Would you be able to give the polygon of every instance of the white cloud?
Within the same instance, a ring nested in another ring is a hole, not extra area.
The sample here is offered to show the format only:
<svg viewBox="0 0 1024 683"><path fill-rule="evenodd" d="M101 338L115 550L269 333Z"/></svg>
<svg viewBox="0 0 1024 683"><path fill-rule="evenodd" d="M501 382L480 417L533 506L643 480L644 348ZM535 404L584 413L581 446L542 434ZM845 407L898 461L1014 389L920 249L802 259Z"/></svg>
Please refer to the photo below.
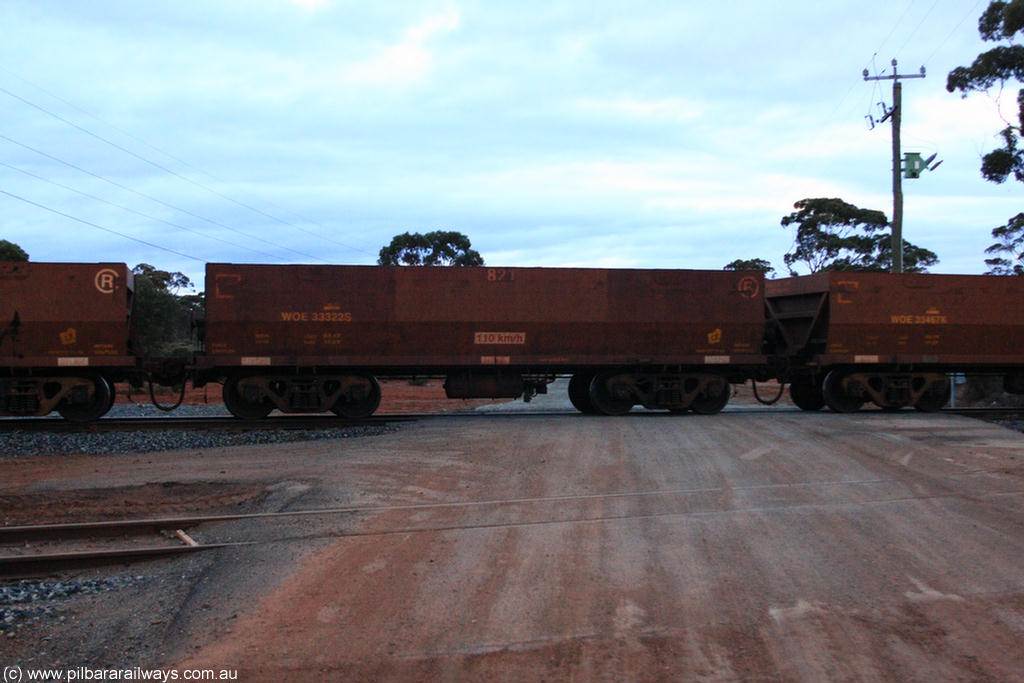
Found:
<svg viewBox="0 0 1024 683"><path fill-rule="evenodd" d="M460 23L459 15L453 9L442 13L429 16L406 29L400 41L380 48L366 59L340 67L336 71L336 80L343 84L365 86L392 86L405 87L423 82L432 72L436 55L428 43L439 35L457 30Z"/></svg>
<svg viewBox="0 0 1024 683"><path fill-rule="evenodd" d="M307 11L314 11L323 9L331 5L331 0L288 0L293 4Z"/></svg>
<svg viewBox="0 0 1024 683"><path fill-rule="evenodd" d="M595 114L618 116L637 119L649 119L655 121L681 123L697 120L706 113L706 107L702 102L685 100L677 97L654 99L642 99L627 95L608 98L583 98L576 101L575 106L584 114Z"/></svg>

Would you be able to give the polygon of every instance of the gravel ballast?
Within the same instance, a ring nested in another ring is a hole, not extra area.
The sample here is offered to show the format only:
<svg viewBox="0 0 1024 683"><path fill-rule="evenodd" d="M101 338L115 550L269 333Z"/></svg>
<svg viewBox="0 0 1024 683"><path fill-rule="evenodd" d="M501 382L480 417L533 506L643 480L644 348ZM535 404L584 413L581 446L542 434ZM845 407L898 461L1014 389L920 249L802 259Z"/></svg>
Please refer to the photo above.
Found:
<svg viewBox="0 0 1024 683"><path fill-rule="evenodd" d="M144 581L143 575L117 574L109 577L91 579L71 578L60 580L49 579L0 582L0 632L8 632L28 621L37 621L51 617L57 607L80 595L118 590Z"/></svg>
<svg viewBox="0 0 1024 683"><path fill-rule="evenodd" d="M63 455L140 453L184 449L206 449L223 447L376 436L395 431L399 427L389 424L376 424L311 430L275 429L188 431L177 430L155 431L124 431L100 433L40 433L25 431L14 431L4 434L4 442L0 449L0 457L17 457ZM154 417L166 414L149 405L129 404L115 406L110 413L110 417ZM183 406L173 413L178 417L212 417L229 415L221 406Z"/></svg>

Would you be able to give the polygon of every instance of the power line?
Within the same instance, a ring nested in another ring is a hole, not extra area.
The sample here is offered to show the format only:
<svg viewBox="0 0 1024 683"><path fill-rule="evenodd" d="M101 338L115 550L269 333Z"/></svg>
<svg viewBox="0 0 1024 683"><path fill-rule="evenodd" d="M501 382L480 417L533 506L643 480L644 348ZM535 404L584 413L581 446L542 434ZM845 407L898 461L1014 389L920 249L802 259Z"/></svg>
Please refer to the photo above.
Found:
<svg viewBox="0 0 1024 683"><path fill-rule="evenodd" d="M277 259L275 255L257 250L216 236L203 233L170 221L141 212L69 186L43 177L4 162L0 161L0 165L30 177L80 195L150 220L159 222L169 226L235 247L266 256L272 259Z"/></svg>
<svg viewBox="0 0 1024 683"><path fill-rule="evenodd" d="M978 0L964 16L960 20L932 53L925 62L930 62L932 59L946 44L959 29L967 19L969 17L975 14L978 8L985 0Z"/></svg>
<svg viewBox="0 0 1024 683"><path fill-rule="evenodd" d="M914 0L909 0L903 12L894 24L892 28L885 38L884 38L879 46L875 51L876 56L881 51L889 40L893 35L914 4Z"/></svg>
<svg viewBox="0 0 1024 683"><path fill-rule="evenodd" d="M936 0L922 18L916 27L909 34L903 44L895 54L901 55L903 51L923 25L938 4L940 0Z"/></svg>
<svg viewBox="0 0 1024 683"><path fill-rule="evenodd" d="M1 92L60 121L65 124L110 146L128 155L152 166L172 176L202 189L220 198L277 222L313 236L352 250L370 253L363 250L302 228L290 222L220 192L200 182L178 173L171 169L110 140L42 106L4 88L0 87ZM143 144L193 169L198 170L181 160L140 140Z"/></svg>
<svg viewBox="0 0 1024 683"><path fill-rule="evenodd" d="M190 211L163 201L150 195L133 189L59 158L8 137L0 134L0 139L11 143L105 182L121 189L159 204L163 206L244 236L313 260L323 262L323 260L311 255L241 231L219 222L202 216Z"/></svg>
<svg viewBox="0 0 1024 683"><path fill-rule="evenodd" d="M0 189L0 193L20 201L79 223L104 231L141 244L193 260L205 264L205 260L179 251L158 245L97 224L74 216L30 200L2 189Z"/></svg>

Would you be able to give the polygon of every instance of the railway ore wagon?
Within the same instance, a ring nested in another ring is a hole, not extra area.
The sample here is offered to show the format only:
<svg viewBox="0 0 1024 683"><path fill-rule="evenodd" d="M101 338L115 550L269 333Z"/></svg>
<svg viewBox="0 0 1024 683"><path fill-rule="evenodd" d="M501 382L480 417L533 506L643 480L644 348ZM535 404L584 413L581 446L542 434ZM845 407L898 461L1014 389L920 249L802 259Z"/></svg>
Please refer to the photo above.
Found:
<svg viewBox="0 0 1024 683"><path fill-rule="evenodd" d="M286 412L331 410L348 418L372 414L381 399L376 376L443 376L448 397L526 397L543 391L556 374L572 374L569 396L580 411L610 414L627 413L635 404L678 411L718 412L729 398L729 382L738 382L763 369L763 276L758 273L722 271L453 267L297 266L211 264L207 268L207 311L204 355L199 358L197 382L224 380L224 402L235 416L257 420L276 408Z"/></svg>
<svg viewBox="0 0 1024 683"><path fill-rule="evenodd" d="M122 378L136 366L131 350L130 331L134 276L124 263L28 263L0 263L0 413L10 415L44 415L56 409L68 420L86 421L98 418L109 410L114 398L112 383Z"/></svg>
<svg viewBox="0 0 1024 683"><path fill-rule="evenodd" d="M925 412L939 409L949 400L949 382L945 372L979 372L1003 374L1006 390L1024 394L1024 277L832 272L766 282L766 305L769 312L768 337L777 357L805 371L791 377L791 394L798 407L814 410L826 405L839 412L853 412L869 401L887 409L912 405Z"/></svg>

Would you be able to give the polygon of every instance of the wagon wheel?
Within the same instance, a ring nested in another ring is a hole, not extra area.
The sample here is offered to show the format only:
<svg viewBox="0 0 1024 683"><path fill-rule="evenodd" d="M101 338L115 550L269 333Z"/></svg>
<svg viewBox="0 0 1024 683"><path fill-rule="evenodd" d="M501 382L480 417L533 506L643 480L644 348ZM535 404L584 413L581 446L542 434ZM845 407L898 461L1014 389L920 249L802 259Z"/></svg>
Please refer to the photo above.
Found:
<svg viewBox="0 0 1024 683"><path fill-rule="evenodd" d="M568 396L571 403L577 410L584 414L597 414L598 412L591 400L589 393L590 385L593 379L593 375L588 373L575 373L569 381L568 390Z"/></svg>
<svg viewBox="0 0 1024 683"><path fill-rule="evenodd" d="M88 422L98 419L108 412L113 405L114 393L112 386L106 378L98 376L82 378L92 382L92 391L88 401L84 403L69 403L65 400L57 408L60 415L67 420L73 422Z"/></svg>
<svg viewBox="0 0 1024 683"><path fill-rule="evenodd" d="M948 382L945 381L941 382L935 382L931 384L927 391L925 391L914 405L917 410L924 412L936 412L946 405L949 400L951 395L950 386Z"/></svg>
<svg viewBox="0 0 1024 683"><path fill-rule="evenodd" d="M372 415L377 409L381 401L381 390L378 382L372 375L362 378L367 380L370 386L369 392L360 400L354 401L348 400L343 396L337 400L331 410L338 416L350 419L363 419Z"/></svg>
<svg viewBox="0 0 1024 683"><path fill-rule="evenodd" d="M613 416L624 415L630 411L635 402L633 396L615 396L612 389L614 381L619 378L628 379L630 376L619 373L603 373L595 376L591 381L588 392L591 404L597 413ZM620 385L625 383L620 381Z"/></svg>
<svg viewBox="0 0 1024 683"><path fill-rule="evenodd" d="M689 407L694 413L702 415L708 415L715 414L721 411L729 401L731 392L730 385L722 378L718 378L707 384L705 391L700 393L694 398Z"/></svg>
<svg viewBox="0 0 1024 683"><path fill-rule="evenodd" d="M804 411L817 411L825 406L825 402L820 385L811 380L805 381L795 381L790 383L790 396L793 403L799 408Z"/></svg>
<svg viewBox="0 0 1024 683"><path fill-rule="evenodd" d="M110 389L110 395L108 401L107 408L104 412L104 414L110 411L113 407L116 401L116 388L113 382L109 380L107 380L108 385Z"/></svg>
<svg viewBox="0 0 1024 683"><path fill-rule="evenodd" d="M225 406L231 414L240 419L247 420L256 420L265 418L274 408L273 403L265 397L258 401L254 402L246 399L239 390L238 386L240 377L230 377L224 384L222 393Z"/></svg>
<svg viewBox="0 0 1024 683"><path fill-rule="evenodd" d="M846 373L838 370L833 370L826 375L823 385L822 392L824 400L830 409L839 413L850 413L858 411L864 403L864 397L848 394L843 385L843 381L846 377Z"/></svg>

